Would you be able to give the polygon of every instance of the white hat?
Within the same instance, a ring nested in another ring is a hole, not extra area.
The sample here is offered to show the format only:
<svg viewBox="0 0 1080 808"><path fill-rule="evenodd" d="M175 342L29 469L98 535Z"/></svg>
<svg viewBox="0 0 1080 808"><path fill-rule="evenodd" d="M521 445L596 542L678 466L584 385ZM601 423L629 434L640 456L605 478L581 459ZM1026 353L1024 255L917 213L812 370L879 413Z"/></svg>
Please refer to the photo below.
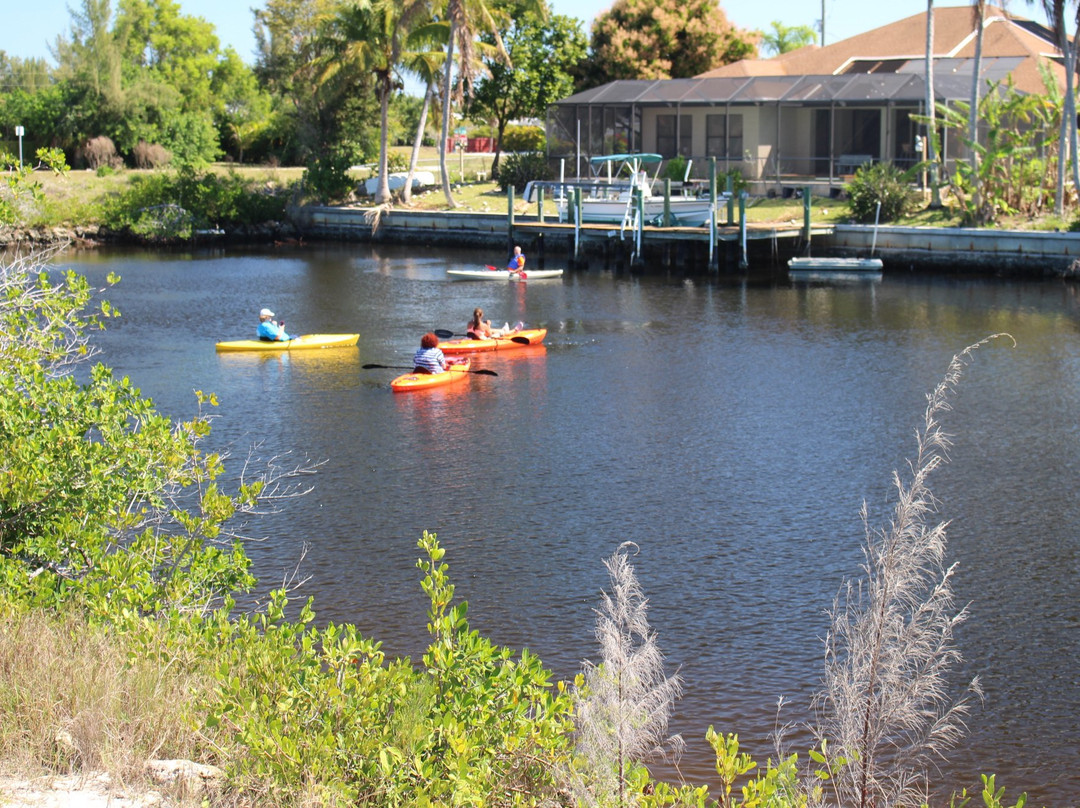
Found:
<svg viewBox="0 0 1080 808"><path fill-rule="evenodd" d="M260 312L259 317L273 317L276 315L271 310L267 308L263 308Z"/></svg>

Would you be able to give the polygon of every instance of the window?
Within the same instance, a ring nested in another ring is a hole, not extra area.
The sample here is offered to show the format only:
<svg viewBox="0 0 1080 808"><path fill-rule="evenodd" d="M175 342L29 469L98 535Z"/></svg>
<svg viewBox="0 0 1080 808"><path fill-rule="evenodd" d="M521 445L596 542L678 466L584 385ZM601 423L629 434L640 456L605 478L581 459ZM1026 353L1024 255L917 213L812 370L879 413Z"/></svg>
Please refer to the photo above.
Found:
<svg viewBox="0 0 1080 808"><path fill-rule="evenodd" d="M706 156L737 160L741 160L743 156L743 116L739 114L726 115L722 114L711 114L706 117Z"/></svg>
<svg viewBox="0 0 1080 808"><path fill-rule="evenodd" d="M656 145L657 151L663 158L671 158L679 154L689 157L692 153L692 118L688 115L672 115L657 115L657 128Z"/></svg>

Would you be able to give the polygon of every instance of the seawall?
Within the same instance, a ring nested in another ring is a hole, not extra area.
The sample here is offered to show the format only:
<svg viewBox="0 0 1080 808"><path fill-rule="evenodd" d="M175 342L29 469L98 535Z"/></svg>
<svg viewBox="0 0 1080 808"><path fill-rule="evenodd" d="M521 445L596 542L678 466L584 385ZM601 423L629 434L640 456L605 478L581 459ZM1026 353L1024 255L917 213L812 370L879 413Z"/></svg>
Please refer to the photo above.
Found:
<svg viewBox="0 0 1080 808"><path fill-rule="evenodd" d="M933 271L1027 277L1080 277L1080 233L958 228L938 228L854 225L815 226L808 253L817 256L866 257L872 253L882 259L887 271ZM530 255L581 264L590 260L621 261L632 248L632 240L616 228L590 229L589 238L581 240L575 262L573 227L540 223L535 215L519 215L510 223L505 213L409 211L312 206L295 212L294 221L304 237L372 242L508 249L512 243L520 243ZM643 240L642 251L648 259L677 260L682 266L700 266L703 272L715 268L728 272L737 261L730 260L739 247L730 227L717 235L717 248L721 261L709 262L708 231L674 227L670 232L652 228ZM807 243L800 227L789 227L751 234L746 246L751 265L766 263L783 264L790 255L807 255Z"/></svg>

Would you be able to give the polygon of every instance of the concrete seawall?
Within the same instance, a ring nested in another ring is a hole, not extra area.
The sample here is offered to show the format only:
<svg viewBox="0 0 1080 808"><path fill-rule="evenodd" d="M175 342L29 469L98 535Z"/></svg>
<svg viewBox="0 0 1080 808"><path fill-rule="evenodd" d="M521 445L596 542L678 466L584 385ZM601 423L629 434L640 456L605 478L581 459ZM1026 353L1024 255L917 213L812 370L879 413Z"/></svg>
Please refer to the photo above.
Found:
<svg viewBox="0 0 1080 808"><path fill-rule="evenodd" d="M940 271L1025 277L1080 277L1080 233L881 226L876 229L869 225L835 225L830 233L812 236L810 253L815 256L866 257L872 253L883 260L886 271ZM506 213L419 211L390 211L379 214L366 208L310 207L299 210L293 218L301 232L307 237L359 241L505 249L516 239L531 254L559 260L572 254L573 228L537 235L532 226L511 231ZM700 265L703 272L710 270L702 256L708 253L708 233L702 229L700 238L688 238L684 227L677 233L650 232L647 239L655 255L669 255L676 248L684 266ZM786 261L788 255L806 253L804 240L788 238L779 249L776 239L763 239L749 244L751 265ZM615 227L607 239L597 239L584 247L586 257L620 260L619 241ZM513 224L537 224L536 215L518 215ZM732 246L731 238L722 238L727 249Z"/></svg>

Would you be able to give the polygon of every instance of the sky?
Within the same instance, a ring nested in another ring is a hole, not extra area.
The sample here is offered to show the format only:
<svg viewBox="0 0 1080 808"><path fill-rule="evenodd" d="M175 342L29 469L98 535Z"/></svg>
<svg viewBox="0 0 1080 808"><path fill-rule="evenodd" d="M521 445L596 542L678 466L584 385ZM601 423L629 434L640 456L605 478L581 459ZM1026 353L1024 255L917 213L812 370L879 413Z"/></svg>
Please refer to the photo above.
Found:
<svg viewBox="0 0 1080 808"><path fill-rule="evenodd" d="M926 0L893 0L886 2L871 0L721 0L721 5L731 23L746 29L768 30L772 21L777 20L787 26L806 25L816 29L825 7L825 45L926 10ZM6 2L0 29L0 49L10 57L51 59L48 49L58 35L66 35L70 29L70 7L81 8L81 0L38 0L19 2ZM223 45L232 45L244 61L250 64L254 61L253 9L264 5L258 0L178 0L181 10L185 15L202 17L213 24ZM615 0L549 0L555 13L580 19L587 36L593 18L609 8ZM1008 7L1016 14L1043 22L1044 18L1036 6L1014 0ZM971 5L960 0L938 0L934 7Z"/></svg>

